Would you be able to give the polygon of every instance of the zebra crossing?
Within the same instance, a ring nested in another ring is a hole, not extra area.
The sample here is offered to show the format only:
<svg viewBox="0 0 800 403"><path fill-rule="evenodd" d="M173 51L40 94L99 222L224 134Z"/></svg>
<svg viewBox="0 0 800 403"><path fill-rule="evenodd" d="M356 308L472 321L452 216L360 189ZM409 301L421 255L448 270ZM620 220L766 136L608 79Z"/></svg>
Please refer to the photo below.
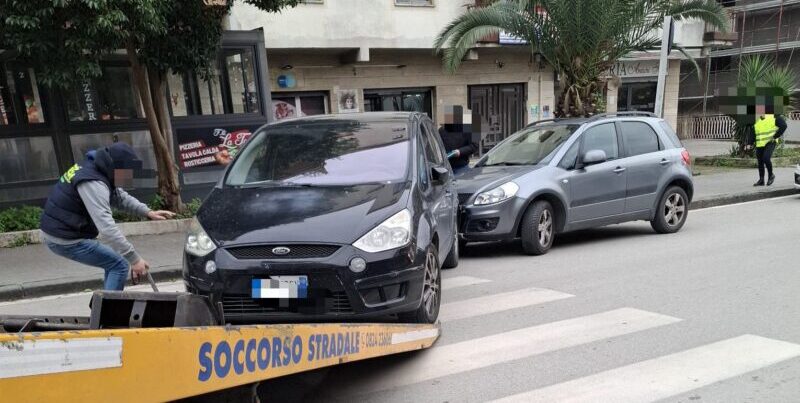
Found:
<svg viewBox="0 0 800 403"><path fill-rule="evenodd" d="M619 308L496 333L467 340L439 344L408 359L386 365L378 371L362 371L355 374L347 370L333 375L332 386L317 396L329 400L333 398L343 401L405 401L415 387L422 387L447 377L457 377L481 371L491 372L493 367L624 336L634 336L646 331L657 332L683 322L683 319L631 307ZM653 358L561 382L492 398L499 402L645 402L666 399L788 360L800 357L800 345L750 334L742 334ZM457 321L545 304L557 304L576 296L555 290L540 288L523 288L518 290L483 295L441 304L440 315L443 334L448 334L448 325ZM481 291L492 290L492 281L468 276L443 278L443 288L450 290L469 287L479 287ZM358 382L346 382L355 378Z"/></svg>

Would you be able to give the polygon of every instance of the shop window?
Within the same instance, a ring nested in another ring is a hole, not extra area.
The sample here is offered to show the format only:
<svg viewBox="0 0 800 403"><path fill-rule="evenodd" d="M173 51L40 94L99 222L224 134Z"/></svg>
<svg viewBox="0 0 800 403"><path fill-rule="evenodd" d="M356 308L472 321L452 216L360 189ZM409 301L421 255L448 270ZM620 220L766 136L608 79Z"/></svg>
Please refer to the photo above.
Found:
<svg viewBox="0 0 800 403"><path fill-rule="evenodd" d="M327 94L323 93L274 93L272 99L272 107L277 121L280 120L297 117L319 115L328 113L328 101Z"/></svg>
<svg viewBox="0 0 800 403"><path fill-rule="evenodd" d="M33 69L9 63L10 64L0 64L0 126L22 124L37 124L45 122L37 80Z"/></svg>
<svg viewBox="0 0 800 403"><path fill-rule="evenodd" d="M5 184L11 183L54 179L59 176L59 169L55 155L54 145L51 136L39 137L9 138L0 139L0 183Z"/></svg>
<svg viewBox="0 0 800 403"><path fill-rule="evenodd" d="M364 90L365 111L406 111L425 112L430 118L432 115L432 108L431 104L432 92L430 89L393 89L389 90Z"/></svg>
<svg viewBox="0 0 800 403"><path fill-rule="evenodd" d="M79 162L84 160L88 151L109 145L115 142L124 142L132 146L136 153L142 161L142 169L134 173L134 187L139 188L155 188L157 184L156 181L156 161L153 151L153 147L150 136L148 131L143 130L141 131L106 133L80 134L70 136L70 142L74 161Z"/></svg>
<svg viewBox="0 0 800 403"><path fill-rule="evenodd" d="M142 118L143 114L137 94L134 88L131 68L126 66L113 66L107 65L102 67L102 75L97 78L85 81L72 89L66 97L67 109L69 120L73 122L120 120Z"/></svg>
<svg viewBox="0 0 800 403"><path fill-rule="evenodd" d="M168 76L167 91L172 116L180 117L184 116L261 113L261 106L258 79L256 71L255 52L249 48L244 49L229 49L223 50L209 77L204 77L200 74L172 74Z"/></svg>

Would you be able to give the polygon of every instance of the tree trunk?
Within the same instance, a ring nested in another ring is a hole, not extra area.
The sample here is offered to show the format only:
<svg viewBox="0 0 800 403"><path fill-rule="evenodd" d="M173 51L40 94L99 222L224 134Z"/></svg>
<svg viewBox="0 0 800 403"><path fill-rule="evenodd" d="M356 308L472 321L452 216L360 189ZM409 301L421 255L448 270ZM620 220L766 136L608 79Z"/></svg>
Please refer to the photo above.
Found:
<svg viewBox="0 0 800 403"><path fill-rule="evenodd" d="M178 180L178 172L164 134L159 123L159 118L154 105L153 98L148 81L148 74L145 67L139 62L135 46L129 42L126 48L127 54L133 73L134 83L142 103L155 154L158 176L158 192L164 201L165 208L174 211L181 211L183 207L180 195L180 188Z"/></svg>
<svg viewBox="0 0 800 403"><path fill-rule="evenodd" d="M171 155L175 155L175 148L173 138L173 133L169 111L167 104L166 91L166 87L167 81L164 73L156 71L152 69L147 69L151 93L155 110L158 116L158 120L161 132L165 139Z"/></svg>

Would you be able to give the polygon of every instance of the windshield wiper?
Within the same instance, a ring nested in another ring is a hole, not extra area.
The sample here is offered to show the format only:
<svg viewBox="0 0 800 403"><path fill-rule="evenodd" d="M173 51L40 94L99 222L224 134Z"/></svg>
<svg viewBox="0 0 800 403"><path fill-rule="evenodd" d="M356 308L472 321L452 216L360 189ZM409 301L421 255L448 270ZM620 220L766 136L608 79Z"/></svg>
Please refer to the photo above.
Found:
<svg viewBox="0 0 800 403"><path fill-rule="evenodd" d="M485 164L482 166L514 166L531 165L535 165L535 163L514 162L498 162L500 163L489 164Z"/></svg>

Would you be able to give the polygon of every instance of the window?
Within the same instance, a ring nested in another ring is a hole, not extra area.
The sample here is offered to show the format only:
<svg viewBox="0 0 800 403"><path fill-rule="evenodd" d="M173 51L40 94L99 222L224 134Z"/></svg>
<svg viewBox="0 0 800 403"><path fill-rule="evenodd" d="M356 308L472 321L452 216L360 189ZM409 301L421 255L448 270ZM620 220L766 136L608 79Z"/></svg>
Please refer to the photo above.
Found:
<svg viewBox="0 0 800 403"><path fill-rule="evenodd" d="M41 100L37 81L33 69L9 63L5 65L0 64L0 126L23 124L36 124L46 122L41 106Z"/></svg>
<svg viewBox="0 0 800 403"><path fill-rule="evenodd" d="M660 121L659 123L662 129L672 143L672 147L679 148L683 146L678 136L672 128L668 123L664 121Z"/></svg>
<svg viewBox="0 0 800 403"><path fill-rule="evenodd" d="M582 136L583 140L582 154L592 150L600 150L604 151L608 160L618 159L619 155L619 151L615 127L614 123L606 123L588 129Z"/></svg>
<svg viewBox="0 0 800 403"><path fill-rule="evenodd" d="M391 182L406 180L410 149L406 123L365 123L345 120L332 122L301 124L280 124L267 127L256 134L249 144L236 159L227 178L227 185L238 186L267 186L289 182L296 184L323 185L349 185L378 182Z"/></svg>
<svg viewBox="0 0 800 403"><path fill-rule="evenodd" d="M71 90L66 96L67 109L69 120L75 122L106 120L120 120L144 117L133 83L131 67L103 65L102 70L102 75L95 79L87 80Z"/></svg>
<svg viewBox="0 0 800 403"><path fill-rule="evenodd" d="M564 155L561 161L558 166L563 169L567 170L571 170L576 167L577 159L578 154L580 146L580 141L576 141Z"/></svg>
<svg viewBox="0 0 800 403"><path fill-rule="evenodd" d="M625 145L627 156L632 156L655 152L659 151L659 145L658 136L649 124L642 122L626 122L624 121L620 123L623 142Z"/></svg>
<svg viewBox="0 0 800 403"><path fill-rule="evenodd" d="M441 148L440 148L438 143L424 123L420 122L420 136L423 137L425 142L427 143L425 148L427 160L434 165L439 166L444 164L444 160Z"/></svg>
<svg viewBox="0 0 800 403"><path fill-rule="evenodd" d="M432 6L433 4L433 0L395 0L395 4L397 5L406 6Z"/></svg>
<svg viewBox="0 0 800 403"><path fill-rule="evenodd" d="M423 112L432 118L432 109L431 105L432 91L424 88L422 89L401 89L379 90L364 90L365 111L396 111Z"/></svg>
<svg viewBox="0 0 800 403"><path fill-rule="evenodd" d="M54 179L60 176L53 143L51 136L41 137L7 138L0 140L0 183L5 184L19 182Z"/></svg>
<svg viewBox="0 0 800 403"><path fill-rule="evenodd" d="M578 129L579 125L549 124L542 124L523 129L507 140L496 146L488 153L483 165L487 166L496 165L533 165L541 163L556 150Z"/></svg>
<svg viewBox="0 0 800 403"><path fill-rule="evenodd" d="M183 116L261 113L261 100L259 90L259 84L255 60L256 54L252 48L238 48L236 49L224 49L221 53L216 65L212 70L209 77L204 77L199 74L188 74L184 73L168 75L167 86L167 96L169 100L172 116L179 117Z"/></svg>
<svg viewBox="0 0 800 403"><path fill-rule="evenodd" d="M319 115L328 113L328 98L326 93L274 93L272 99L272 107L276 120L282 120L297 117Z"/></svg>
<svg viewBox="0 0 800 403"><path fill-rule="evenodd" d="M424 141L420 135L417 139L417 172L420 188L424 191L428 190L431 178L430 177L430 171L428 167L427 161L427 157L428 151Z"/></svg>

